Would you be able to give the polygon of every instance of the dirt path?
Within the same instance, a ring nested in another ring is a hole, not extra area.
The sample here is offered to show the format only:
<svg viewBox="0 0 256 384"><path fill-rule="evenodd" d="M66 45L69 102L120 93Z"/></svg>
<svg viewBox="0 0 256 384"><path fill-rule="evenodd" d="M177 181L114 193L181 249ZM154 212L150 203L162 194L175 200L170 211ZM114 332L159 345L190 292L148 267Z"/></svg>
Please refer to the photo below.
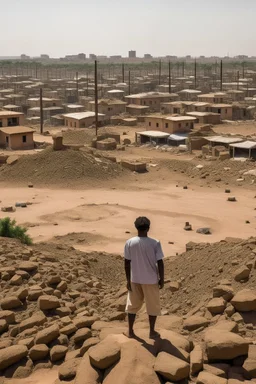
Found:
<svg viewBox="0 0 256 384"><path fill-rule="evenodd" d="M1 188L1 206L13 205L17 202L28 201L34 203L26 208L17 208L17 212L8 214L19 223L29 226L29 233L33 238L35 242L46 241L55 236L63 236L69 233L80 232L88 233L86 242L81 241L78 245L74 240L74 245L81 250L92 250L116 253L122 253L124 241L134 234L133 222L138 215L148 215L152 222L151 236L161 239L166 256L173 256L177 252L183 252L188 241L203 242L215 242L229 236L247 238L255 234L256 220L254 209L256 205L253 192L239 189L231 191L238 201L234 203L227 202L228 195L221 189L211 189L196 187L186 190L181 187L170 186L153 189L144 189L142 184L141 190L127 190L121 191L108 189L86 190L60 190L16 188ZM211 227L212 235L208 236L197 234L195 230L201 227ZM191 223L194 230L186 233L183 228L186 221ZM0 217L6 217L7 213L1 212ZM250 224L245 224L246 220L250 220ZM72 245L72 237L68 240Z"/></svg>

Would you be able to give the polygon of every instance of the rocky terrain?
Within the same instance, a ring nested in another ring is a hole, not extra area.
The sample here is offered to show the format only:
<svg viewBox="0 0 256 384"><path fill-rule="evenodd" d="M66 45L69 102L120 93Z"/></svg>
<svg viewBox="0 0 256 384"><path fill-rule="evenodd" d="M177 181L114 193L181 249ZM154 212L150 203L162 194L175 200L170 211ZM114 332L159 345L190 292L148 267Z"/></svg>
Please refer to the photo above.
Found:
<svg viewBox="0 0 256 384"><path fill-rule="evenodd" d="M232 384L245 383L256 379L256 323L255 319L256 307L255 276L256 238L246 240L230 239L214 244L187 244L187 251L174 260L166 260L166 284L162 293L163 313L157 324L161 337L155 340L148 339L147 317L143 309L135 325L136 339L130 340L122 334L126 329L125 314L124 310L126 297L122 256L102 253L83 253L61 242L39 244L29 247L21 245L17 240L0 239L1 280L0 309L0 372L2 379L28 377L32 371L45 367L59 366L59 378L55 384L69 382L77 384L116 383L143 384L165 383Z"/></svg>

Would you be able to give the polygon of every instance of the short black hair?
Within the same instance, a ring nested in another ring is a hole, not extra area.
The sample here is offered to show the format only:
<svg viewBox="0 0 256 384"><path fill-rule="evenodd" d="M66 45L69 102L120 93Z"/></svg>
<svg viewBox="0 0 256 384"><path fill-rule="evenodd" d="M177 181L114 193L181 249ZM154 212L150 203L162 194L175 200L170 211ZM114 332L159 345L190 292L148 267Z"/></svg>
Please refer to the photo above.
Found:
<svg viewBox="0 0 256 384"><path fill-rule="evenodd" d="M142 231L149 230L150 226L150 220L146 217L139 217L135 220L134 224L136 228L138 231Z"/></svg>

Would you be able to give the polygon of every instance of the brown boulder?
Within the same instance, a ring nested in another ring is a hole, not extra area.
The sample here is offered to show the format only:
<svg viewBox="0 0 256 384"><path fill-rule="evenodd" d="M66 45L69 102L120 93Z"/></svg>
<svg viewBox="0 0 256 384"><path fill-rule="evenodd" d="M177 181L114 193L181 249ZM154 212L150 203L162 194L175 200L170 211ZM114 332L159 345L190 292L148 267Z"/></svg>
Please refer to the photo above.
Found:
<svg viewBox="0 0 256 384"><path fill-rule="evenodd" d="M52 362L55 362L64 359L67 352L68 351L68 347L61 345L56 345L52 347L50 351L50 357Z"/></svg>
<svg viewBox="0 0 256 384"><path fill-rule="evenodd" d="M192 376L194 376L203 369L203 351L200 345L195 345L194 349L193 350L190 355L190 371Z"/></svg>
<svg viewBox="0 0 256 384"><path fill-rule="evenodd" d="M0 335L8 330L8 326L9 328L7 321L5 319L1 319L3 320L0 320Z"/></svg>
<svg viewBox="0 0 256 384"><path fill-rule="evenodd" d="M1 311L0 309L0 320L7 320L5 321L9 324L15 324L15 313L13 311L5 310Z"/></svg>
<svg viewBox="0 0 256 384"><path fill-rule="evenodd" d="M3 310L7 310L14 309L18 308L22 306L22 302L15 296L8 296L1 300L0 304L2 309Z"/></svg>
<svg viewBox="0 0 256 384"><path fill-rule="evenodd" d="M86 353L82 359L80 363L77 368L76 376L75 380L75 384L98 384L102 383L103 376L101 371L91 366L90 360L88 354Z"/></svg>
<svg viewBox="0 0 256 384"><path fill-rule="evenodd" d="M110 336L95 346L89 349L88 353L90 360L91 363L95 368L103 370L108 368L118 361L120 358L120 349L121 351L120 345L113 339L114 338Z"/></svg>
<svg viewBox="0 0 256 384"><path fill-rule="evenodd" d="M38 298L38 305L39 309L44 310L48 310L55 309L59 307L60 307L60 303L58 298L54 296L48 295L43 295Z"/></svg>
<svg viewBox="0 0 256 384"><path fill-rule="evenodd" d="M28 272L33 272L37 271L38 267L38 264L35 263L30 261L25 261L21 262L18 266L18 269Z"/></svg>
<svg viewBox="0 0 256 384"><path fill-rule="evenodd" d="M256 293L252 290L248 289L244 289L244 290L239 291L233 298L231 302L234 307L237 311L246 312L252 311L256 310Z"/></svg>
<svg viewBox="0 0 256 384"><path fill-rule="evenodd" d="M231 332L228 332L220 330L215 330L213 326L213 328L208 330L205 335L206 349L207 356L209 361L224 360L230 360L235 358L241 356L247 355L249 346L249 342L245 340L240 336Z"/></svg>
<svg viewBox="0 0 256 384"><path fill-rule="evenodd" d="M39 312L37 313L36 313L27 319L23 320L19 325L20 331L21 332L27 329L34 328L32 327L43 325L47 320L46 316L42 313L44 312Z"/></svg>
<svg viewBox="0 0 256 384"><path fill-rule="evenodd" d="M219 297L224 297L222 298L226 301L230 301L234 295L234 292L232 287L227 285L223 285L221 284L213 288L213 296L214 298Z"/></svg>
<svg viewBox="0 0 256 384"><path fill-rule="evenodd" d="M85 353L92 347L98 344L101 341L96 337L92 337L88 339L84 341L84 342L80 350L80 355L83 356L84 356Z"/></svg>
<svg viewBox="0 0 256 384"><path fill-rule="evenodd" d="M27 356L28 352L28 350L26 346L22 345L14 345L0 350L0 370L3 370L14 364L18 362L23 358Z"/></svg>
<svg viewBox="0 0 256 384"><path fill-rule="evenodd" d="M22 282L22 277L18 275L15 274L10 280L10 285L16 286L20 286L21 285L23 281Z"/></svg>
<svg viewBox="0 0 256 384"><path fill-rule="evenodd" d="M59 368L59 373L58 371L59 378L60 380L69 381L75 378L78 367L81 361L81 358L77 358L75 359L69 360L64 362Z"/></svg>
<svg viewBox="0 0 256 384"><path fill-rule="evenodd" d="M206 318L199 316L195 315L188 318L184 321L183 327L185 330L192 331L196 330L199 328L203 327L207 327L209 324L209 320L206 319Z"/></svg>
<svg viewBox="0 0 256 384"><path fill-rule="evenodd" d="M227 384L227 379L216 376L211 373L207 372L200 372L199 376L197 378L196 384Z"/></svg>
<svg viewBox="0 0 256 384"><path fill-rule="evenodd" d="M226 301L222 298L213 298L206 306L209 311L212 315L222 314L224 311L226 307Z"/></svg>
<svg viewBox="0 0 256 384"><path fill-rule="evenodd" d="M250 270L247 266L243 265L235 271L233 275L235 280L235 281L239 282L241 281L248 280L250 274Z"/></svg>
<svg viewBox="0 0 256 384"><path fill-rule="evenodd" d="M49 349L47 345L45 344L36 344L38 345L34 345L29 351L29 357L32 361L36 361L45 359L47 356L49 352Z"/></svg>
<svg viewBox="0 0 256 384"><path fill-rule="evenodd" d="M88 327L90 328L95 322L99 320L99 317L97 316L90 316L92 317L86 316L81 316L83 317L77 316L73 321L73 322L78 329L86 327L88 328Z"/></svg>
<svg viewBox="0 0 256 384"><path fill-rule="evenodd" d="M75 343L76 344L84 341L90 338L91 338L92 334L91 330L88 328L82 328L78 330L77 330L72 339Z"/></svg>
<svg viewBox="0 0 256 384"><path fill-rule="evenodd" d="M155 360L155 356L146 348L139 342L135 340L128 339L123 335L115 336L117 343L120 339L121 349L121 357L120 362L105 372L105 377L103 381L104 384L122 383L123 384L160 384L161 380L156 373L153 368Z"/></svg>
<svg viewBox="0 0 256 384"><path fill-rule="evenodd" d="M157 357L155 362L154 369L156 372L166 379L171 381L176 382L180 381L189 377L190 369L190 365L186 362L164 352L160 352Z"/></svg>
<svg viewBox="0 0 256 384"><path fill-rule="evenodd" d="M35 344L47 344L59 337L59 328L57 324L55 324L53 325L48 327L38 332L35 338Z"/></svg>

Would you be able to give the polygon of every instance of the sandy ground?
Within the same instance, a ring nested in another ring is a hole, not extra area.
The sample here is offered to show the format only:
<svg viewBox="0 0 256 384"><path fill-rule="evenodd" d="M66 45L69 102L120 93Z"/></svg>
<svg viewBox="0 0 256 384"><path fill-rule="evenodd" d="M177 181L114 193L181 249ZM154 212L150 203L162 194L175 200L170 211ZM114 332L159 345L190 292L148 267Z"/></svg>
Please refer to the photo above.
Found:
<svg viewBox="0 0 256 384"><path fill-rule="evenodd" d="M50 370L46 369L39 370L32 374L30 377L22 379L5 379L3 383L4 384L54 384L54 383L58 377L58 366Z"/></svg>
<svg viewBox="0 0 256 384"><path fill-rule="evenodd" d="M85 237L87 241L78 244L74 240L74 245L81 250L95 250L122 254L124 242L136 233L132 225L138 215L147 215L152 221L151 236L161 239L166 256L172 256L185 250L185 244L190 241L201 242L215 242L229 236L246 238L255 235L256 218L254 209L256 205L253 192L245 190L232 190L238 201L234 203L227 202L227 196L223 190L196 187L185 190L174 185L151 188L148 184L146 188L142 184L141 189L119 191L115 189L79 190L60 190L17 188L1 188L1 206L15 205L16 202L33 202L26 208L17 208L16 212L8 214L20 224L26 224L29 228L29 233L35 242L46 241L55 236L63 236L69 233L88 233ZM201 227L210 227L213 234L208 236L197 234L195 230ZM183 228L186 221L191 223L194 230L186 233ZM0 217L6 217L7 213L1 212ZM250 224L245 224L246 220L250 220ZM72 235L68 242L72 244Z"/></svg>

